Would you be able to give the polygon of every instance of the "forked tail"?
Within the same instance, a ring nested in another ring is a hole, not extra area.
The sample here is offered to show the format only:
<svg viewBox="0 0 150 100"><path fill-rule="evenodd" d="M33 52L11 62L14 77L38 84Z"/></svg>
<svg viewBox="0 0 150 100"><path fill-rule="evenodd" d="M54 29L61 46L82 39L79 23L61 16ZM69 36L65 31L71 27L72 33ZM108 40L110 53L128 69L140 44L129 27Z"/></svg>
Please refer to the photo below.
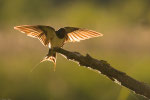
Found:
<svg viewBox="0 0 150 100"><path fill-rule="evenodd" d="M49 51L47 55L41 60L41 62L39 63L31 69L31 72L33 72L33 71L40 63L46 61L50 61L53 62L54 66L54 72L56 68L56 52L51 49L49 49Z"/></svg>
<svg viewBox="0 0 150 100"><path fill-rule="evenodd" d="M47 55L45 56L41 62L48 61L50 61L54 63L54 70L55 72L56 64L56 53L57 52L53 51L53 49L49 49L49 51Z"/></svg>

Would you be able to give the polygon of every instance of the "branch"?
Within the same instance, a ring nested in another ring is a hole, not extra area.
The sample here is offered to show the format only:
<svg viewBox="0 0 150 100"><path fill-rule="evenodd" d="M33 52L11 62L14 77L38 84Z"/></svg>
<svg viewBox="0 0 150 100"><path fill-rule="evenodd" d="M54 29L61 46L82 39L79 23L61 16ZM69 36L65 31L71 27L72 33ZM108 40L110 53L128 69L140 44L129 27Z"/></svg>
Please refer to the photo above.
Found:
<svg viewBox="0 0 150 100"><path fill-rule="evenodd" d="M119 83L120 85L125 87L135 92L135 93L148 98L149 100L150 98L150 86L148 84L138 81L131 77L126 74L126 73L119 71L118 70L113 68L110 64L103 60L98 60L93 58L89 55L84 56L77 52L72 52L59 48L54 48L55 51L62 54L63 55L67 57L67 59L76 61L81 65L79 66L84 66L98 71L102 74L106 76L110 79L116 83Z"/></svg>

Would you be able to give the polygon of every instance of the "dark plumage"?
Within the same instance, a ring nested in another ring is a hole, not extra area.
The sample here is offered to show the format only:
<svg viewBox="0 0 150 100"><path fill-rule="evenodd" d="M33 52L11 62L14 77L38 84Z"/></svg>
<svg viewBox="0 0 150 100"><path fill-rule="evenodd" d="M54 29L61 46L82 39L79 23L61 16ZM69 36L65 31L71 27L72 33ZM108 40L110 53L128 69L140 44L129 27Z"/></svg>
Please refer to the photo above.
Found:
<svg viewBox="0 0 150 100"><path fill-rule="evenodd" d="M61 28L57 31L56 32L57 37L61 39L65 37L66 36L66 32L64 28Z"/></svg>

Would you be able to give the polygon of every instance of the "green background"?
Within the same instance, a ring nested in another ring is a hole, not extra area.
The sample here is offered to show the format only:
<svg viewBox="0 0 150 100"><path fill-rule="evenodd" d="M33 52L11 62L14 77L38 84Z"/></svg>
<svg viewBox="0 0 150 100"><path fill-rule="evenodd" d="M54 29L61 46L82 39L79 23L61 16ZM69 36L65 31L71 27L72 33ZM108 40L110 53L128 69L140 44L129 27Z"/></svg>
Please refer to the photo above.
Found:
<svg viewBox="0 0 150 100"><path fill-rule="evenodd" d="M103 37L91 39L77 43L69 43L64 45L64 49L71 51L79 52L84 55L87 53L93 57L100 60L106 60L115 68L126 73L136 79L150 84L150 20L150 0L73 0L4 0L0 0L0 100L4 99L7 100L146 100L143 97L136 95L131 91L113 82L104 76L94 71L81 66L74 62L66 60L62 55L58 55L57 62L56 72L53 71L53 64L50 62L44 62L38 65L38 67L31 73L31 69L38 64L43 57L47 54L48 48L44 47L37 39L33 39L13 29L14 26L23 25L49 25L57 29L61 27L70 26L85 28L97 31L103 33Z"/></svg>

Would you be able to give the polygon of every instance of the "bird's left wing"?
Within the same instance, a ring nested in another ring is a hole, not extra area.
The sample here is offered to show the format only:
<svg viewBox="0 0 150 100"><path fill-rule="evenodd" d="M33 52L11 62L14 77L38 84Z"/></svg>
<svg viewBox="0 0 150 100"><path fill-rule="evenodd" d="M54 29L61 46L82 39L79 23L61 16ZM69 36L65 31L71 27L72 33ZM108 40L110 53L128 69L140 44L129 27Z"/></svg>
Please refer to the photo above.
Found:
<svg viewBox="0 0 150 100"><path fill-rule="evenodd" d="M28 34L26 35L34 38L38 38L44 46L46 46L50 43L49 42L47 38L47 32L45 28L49 28L53 30L55 30L49 26L39 25L34 25L36 26L32 25L24 25L20 26L17 26L13 28L20 31L23 33Z"/></svg>
<svg viewBox="0 0 150 100"><path fill-rule="evenodd" d="M80 42L78 41L83 40L95 37L103 36L104 35L100 33L95 31L82 28L68 27L64 27L64 28L66 32L67 33L65 42Z"/></svg>

